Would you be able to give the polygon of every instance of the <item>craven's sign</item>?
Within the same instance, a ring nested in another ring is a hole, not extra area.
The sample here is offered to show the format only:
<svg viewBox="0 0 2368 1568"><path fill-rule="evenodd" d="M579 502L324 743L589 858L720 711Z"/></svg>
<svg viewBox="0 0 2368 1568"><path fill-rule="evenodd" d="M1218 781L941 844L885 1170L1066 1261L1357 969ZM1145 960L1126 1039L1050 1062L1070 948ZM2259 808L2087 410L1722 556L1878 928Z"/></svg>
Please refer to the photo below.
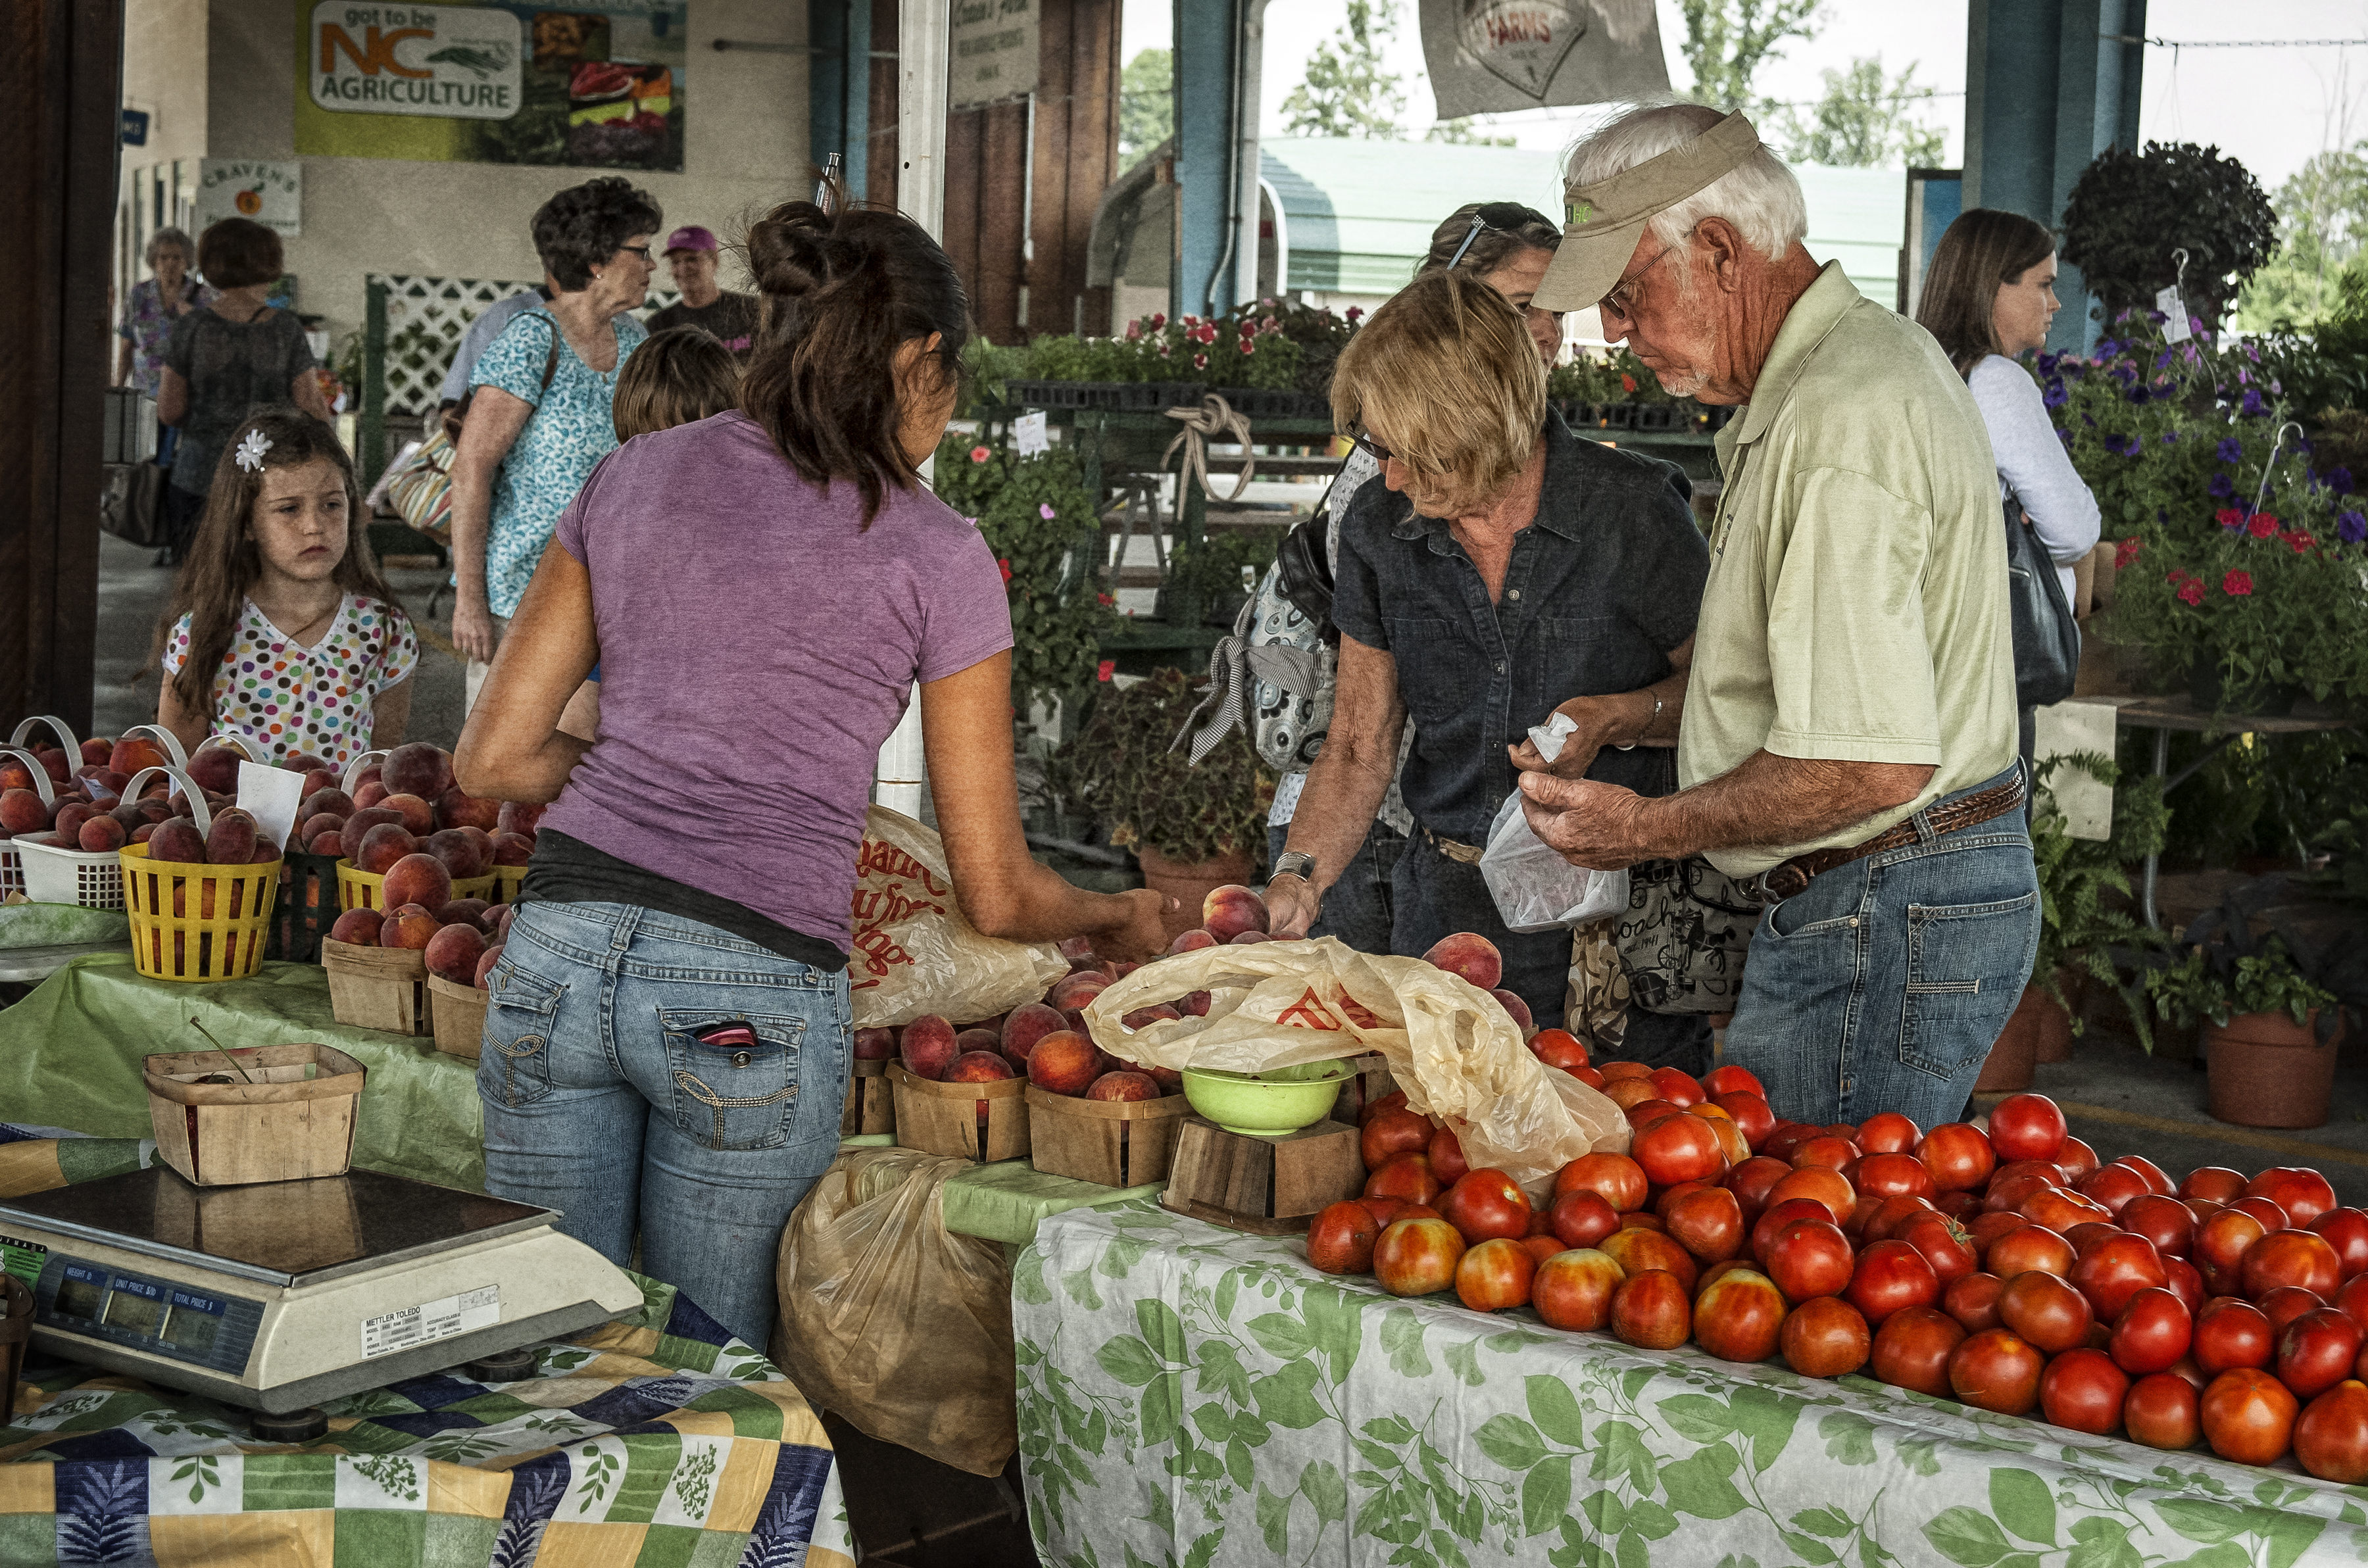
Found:
<svg viewBox="0 0 2368 1568"><path fill-rule="evenodd" d="M521 106L521 26L515 13L490 6L357 4L347 0L320 0L312 10L308 58L312 102L336 111L484 119L508 119Z"/></svg>

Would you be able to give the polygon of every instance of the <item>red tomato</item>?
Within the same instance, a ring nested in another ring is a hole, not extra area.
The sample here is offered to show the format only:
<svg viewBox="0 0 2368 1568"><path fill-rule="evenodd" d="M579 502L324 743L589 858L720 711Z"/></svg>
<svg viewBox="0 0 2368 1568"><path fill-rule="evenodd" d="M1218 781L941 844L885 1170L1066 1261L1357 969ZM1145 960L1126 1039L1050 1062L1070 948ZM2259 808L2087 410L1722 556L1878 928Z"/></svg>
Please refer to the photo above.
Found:
<svg viewBox="0 0 2368 1568"><path fill-rule="evenodd" d="M2084 1222L2108 1221L2111 1217L2101 1206L2064 1189L2044 1187L2032 1193L2021 1207L2021 1212L2034 1222L2061 1234Z"/></svg>
<svg viewBox="0 0 2368 1568"><path fill-rule="evenodd" d="M1933 1212L1910 1218L1901 1224L1895 1237L1916 1249L1931 1267L1943 1290L1954 1281L1974 1273L1977 1263L1970 1237L1956 1221Z"/></svg>
<svg viewBox="0 0 2368 1568"><path fill-rule="evenodd" d="M1471 1171L1442 1196L1436 1206L1471 1245L1497 1238L1518 1239L1528 1233L1531 1210L1523 1189L1502 1170L1486 1168Z"/></svg>
<svg viewBox="0 0 2368 1568"><path fill-rule="evenodd" d="M2294 1457L2302 1468L2317 1478L2352 1486L2368 1480L2368 1384L2350 1379L2314 1398L2296 1418L2291 1437Z"/></svg>
<svg viewBox="0 0 2368 1568"><path fill-rule="evenodd" d="M2044 1358L2041 1351L2004 1327L1971 1335L1956 1347L1948 1363L1949 1384L1956 1398L1965 1403L2001 1414L2019 1415L2027 1414L2037 1405Z"/></svg>
<svg viewBox="0 0 2368 1568"><path fill-rule="evenodd" d="M2037 1225L2023 1224L1994 1241L1983 1258L1984 1268L2007 1279L2032 1270L2060 1276L2067 1276L2075 1261L2073 1249L2060 1235Z"/></svg>
<svg viewBox="0 0 2368 1568"><path fill-rule="evenodd" d="M2281 1286L2265 1292L2255 1303L2268 1319L2273 1334L2281 1334L2289 1324L2308 1312L2319 1310L2328 1304L2314 1291L2298 1287Z"/></svg>
<svg viewBox="0 0 2368 1568"><path fill-rule="evenodd" d="M1610 1320L1611 1297L1626 1275L1616 1260L1595 1249L1571 1249L1539 1264L1531 1280L1531 1302L1541 1318L1551 1326L1572 1331L1600 1330Z"/></svg>
<svg viewBox="0 0 2368 1568"><path fill-rule="evenodd" d="M2100 1321L2111 1322L2118 1317L2123 1308L2141 1290L2164 1287L2169 1278L2152 1244L2141 1235L2121 1233L2107 1236L2077 1259L2067 1278L2087 1298Z"/></svg>
<svg viewBox="0 0 2368 1568"><path fill-rule="evenodd" d="M2108 1350L2119 1368L2135 1377L2167 1370L2189 1352L2193 1334L2193 1320L2181 1301L2167 1289L2147 1289L2135 1293L2113 1322Z"/></svg>
<svg viewBox="0 0 2368 1568"><path fill-rule="evenodd" d="M2257 1301L2274 1288L2297 1286L2323 1298L2332 1299L2344 1278L2337 1253L2322 1235L2307 1230L2283 1230L2261 1236L2246 1250L2240 1261L2240 1283L2242 1293Z"/></svg>
<svg viewBox="0 0 2368 1568"><path fill-rule="evenodd" d="M1593 1088L1600 1090L1605 1086L1607 1081L1600 1072L1591 1066L1583 1065L1566 1069L1573 1077Z"/></svg>
<svg viewBox="0 0 2368 1568"><path fill-rule="evenodd" d="M1877 1242L1861 1253L1844 1295L1877 1327L1896 1312L1911 1306L1931 1307L1938 1303L1941 1288L1931 1266L1917 1249L1903 1241Z"/></svg>
<svg viewBox="0 0 2368 1568"><path fill-rule="evenodd" d="M2192 1352L2200 1369L2210 1378L2233 1369L2268 1366L2274 1353L2275 1335L2268 1319L2258 1308L2237 1298L2223 1296L2206 1301L2194 1319Z"/></svg>
<svg viewBox="0 0 2368 1568"><path fill-rule="evenodd" d="M2269 1465L2287 1452L2298 1408L2294 1395L2274 1378L2256 1369L2238 1368L2219 1374L2206 1388L2200 1403L2201 1422L2206 1441L2219 1457L2241 1463Z"/></svg>
<svg viewBox="0 0 2368 1568"><path fill-rule="evenodd" d="M2353 1318L2354 1322L2362 1326L2364 1332L2368 1332L2368 1276L2355 1276L2346 1281L2338 1292L2333 1304Z"/></svg>
<svg viewBox="0 0 2368 1568"><path fill-rule="evenodd" d="M1972 1238L1978 1257L1985 1257L1991 1246L2005 1235L2025 1227L2027 1223L2020 1215L2010 1213L1992 1213L1977 1210L1971 1218L1961 1221ZM1964 1197L1968 1195L1958 1194L1945 1196Z"/></svg>
<svg viewBox="0 0 2368 1568"><path fill-rule="evenodd" d="M2157 1165L2144 1156L2133 1154L2122 1156L2113 1163L2136 1171L2146 1180L2149 1190L2158 1195L2170 1196L2176 1191L2174 1185Z"/></svg>
<svg viewBox="0 0 2368 1568"><path fill-rule="evenodd" d="M1376 1169L1393 1153L1427 1151L1434 1131L1429 1119L1403 1108L1380 1112L1365 1123L1360 1141L1364 1163L1369 1170Z"/></svg>
<svg viewBox="0 0 2368 1568"><path fill-rule="evenodd" d="M2265 1233L2272 1233L2289 1228L2292 1223L2283 1208L2267 1198L2249 1196L2235 1199L2227 1208L2254 1216L2261 1224Z"/></svg>
<svg viewBox="0 0 2368 1568"><path fill-rule="evenodd" d="M2123 1402L2123 1423L2130 1440L2158 1449L2178 1450L2191 1448L2201 1437L2198 1391L2188 1381L2169 1372L2144 1376L2132 1385Z"/></svg>
<svg viewBox="0 0 2368 1568"><path fill-rule="evenodd" d="M1941 1308L1969 1334L2000 1326L1998 1304L2005 1281L1989 1273L1972 1273L1956 1279L1944 1289Z"/></svg>
<svg viewBox="0 0 2368 1568"><path fill-rule="evenodd" d="M1360 1196L1370 1198L1396 1198L1411 1202L1429 1204L1439 1197L1442 1187L1425 1153L1402 1152L1387 1156L1369 1176Z"/></svg>
<svg viewBox="0 0 2368 1568"><path fill-rule="evenodd" d="M1763 1259L1768 1274L1790 1300L1796 1302L1818 1296L1841 1294L1850 1285L1853 1275L1852 1255L1846 1236L1827 1220L1799 1219L1787 1225L1771 1240Z"/></svg>
<svg viewBox="0 0 2368 1568"><path fill-rule="evenodd" d="M1560 1240L1550 1233L1534 1233L1520 1239L1520 1244L1537 1263L1541 1263L1568 1249Z"/></svg>
<svg viewBox="0 0 2368 1568"><path fill-rule="evenodd" d="M1744 1249L1747 1233L1741 1208L1734 1193L1722 1187L1699 1187L1679 1193L1662 1212L1670 1235L1701 1263L1715 1263L1736 1257Z"/></svg>
<svg viewBox="0 0 2368 1568"><path fill-rule="evenodd" d="M1366 1104L1360 1112L1359 1125L1361 1129L1383 1113L1405 1108L1406 1097L1404 1090L1397 1090Z"/></svg>
<svg viewBox="0 0 2368 1568"><path fill-rule="evenodd" d="M2116 1165L2102 1167L2078 1182L2077 1188L2082 1195L2102 1205L2117 1219L2123 1208L2135 1199L2151 1194L2151 1189L2140 1173L2128 1167Z"/></svg>
<svg viewBox="0 0 2368 1568"><path fill-rule="evenodd" d="M1932 1176L1936 1187L1942 1191L1974 1190L1984 1187L1996 1168L1996 1156L1988 1139L1976 1128L1967 1123L1948 1123L1932 1129L1917 1143L1914 1153Z"/></svg>
<svg viewBox="0 0 2368 1568"><path fill-rule="evenodd" d="M2324 1238L2336 1252L2345 1282L2368 1270L2368 1213L2355 1208L2343 1207L2330 1210L2309 1221L2307 1228Z"/></svg>
<svg viewBox="0 0 2368 1568"><path fill-rule="evenodd" d="M1659 1233L1666 1233L1666 1224L1656 1215L1641 1210L1622 1214L1621 1219L1621 1229L1645 1229Z"/></svg>
<svg viewBox="0 0 2368 1568"><path fill-rule="evenodd" d="M1598 1248L1615 1259L1631 1278L1647 1271L1666 1272L1677 1279L1689 1301L1699 1278L1699 1267L1681 1244L1661 1232L1628 1227L1603 1239Z"/></svg>
<svg viewBox="0 0 2368 1568"><path fill-rule="evenodd" d="M1691 1180L1716 1180L1728 1166L1715 1132L1702 1119L1680 1115L1668 1118L1638 1132L1631 1142L1631 1155L1654 1185L1667 1187Z"/></svg>
<svg viewBox="0 0 2368 1568"><path fill-rule="evenodd" d="M1591 1248L1619 1227L1619 1215L1600 1194L1590 1189L1577 1188L1556 1195L1547 1213L1551 1232L1569 1248Z"/></svg>
<svg viewBox="0 0 2368 1568"><path fill-rule="evenodd" d="M1435 1210L1427 1205L1388 1197L1361 1197L1356 1200L1372 1214L1377 1224L1383 1228L1400 1219L1439 1217Z"/></svg>
<svg viewBox="0 0 2368 1568"><path fill-rule="evenodd" d="M1729 1091L1712 1095L1710 1102L1725 1110L1743 1134L1748 1147L1756 1153L1762 1148L1774 1130L1775 1119L1765 1099L1757 1095L1740 1091Z"/></svg>
<svg viewBox="0 0 2368 1568"><path fill-rule="evenodd" d="M1703 1088L1713 1097L1724 1094L1738 1092L1749 1093L1766 1101L1767 1096L1760 1080L1747 1069L1736 1064L1724 1064L1711 1070L1702 1080Z"/></svg>
<svg viewBox="0 0 2368 1568"><path fill-rule="evenodd" d="M2034 1269L2009 1278L1998 1303L2002 1325L2045 1354L2058 1354L2085 1344L2095 1317L2086 1299L2062 1278Z"/></svg>
<svg viewBox="0 0 2368 1568"><path fill-rule="evenodd" d="M2094 1150L2080 1138L2067 1136L2054 1161L2064 1171L2066 1181L2076 1184L2099 1167L2099 1161Z"/></svg>
<svg viewBox="0 0 2368 1568"><path fill-rule="evenodd" d="M1459 1137L1452 1128L1442 1127L1434 1132L1426 1151L1435 1173L1443 1185L1452 1187L1471 1169L1463 1155Z"/></svg>
<svg viewBox="0 0 2368 1568"><path fill-rule="evenodd" d="M1800 1375L1819 1378L1839 1377L1857 1370L1866 1363L1872 1351L1872 1335L1867 1322L1857 1309L1836 1296L1822 1296L1804 1301L1784 1318L1780 1334L1780 1347L1788 1366Z"/></svg>
<svg viewBox="0 0 2368 1568"><path fill-rule="evenodd" d="M1813 1198L1824 1205L1838 1224L1850 1220L1856 1207L1856 1195L1845 1177L1827 1167L1813 1166L1796 1167L1770 1189L1767 1199L1770 1207L1793 1197Z"/></svg>
<svg viewBox="0 0 2368 1568"><path fill-rule="evenodd" d="M1609 1325L1616 1337L1637 1347L1666 1350L1685 1343L1691 1330L1691 1314L1685 1286L1673 1275L1656 1269L1632 1274L1616 1288L1611 1300Z"/></svg>
<svg viewBox="0 0 2368 1568"><path fill-rule="evenodd" d="M1383 1229L1370 1209L1358 1200L1343 1200L1322 1210L1311 1223L1308 1237L1308 1258L1312 1267L1330 1274L1362 1274L1372 1272L1374 1245Z"/></svg>
<svg viewBox="0 0 2368 1568"><path fill-rule="evenodd" d="M1991 1110L1988 1119L1990 1142L1999 1158L2010 1161L2025 1159L2053 1161L2068 1133L2065 1118L2054 1101L2042 1094L2027 1093L2010 1096Z"/></svg>
<svg viewBox="0 0 2368 1568"><path fill-rule="evenodd" d="M2108 1222L2090 1221L2073 1226L2064 1233L2065 1239L2074 1249L2076 1263L2106 1240L2123 1233L2120 1227Z"/></svg>
<svg viewBox="0 0 2368 1568"><path fill-rule="evenodd" d="M2247 1250L2266 1233L2266 1228L2252 1214L2225 1208L2200 1223L2190 1248L2190 1258L2202 1273L2206 1288L2214 1294L2237 1294L2241 1287L2240 1263Z"/></svg>
<svg viewBox="0 0 2368 1568"><path fill-rule="evenodd" d="M1588 1066L1589 1057L1586 1046L1574 1036L1561 1028L1544 1028L1538 1031L1529 1041L1530 1050L1545 1064L1571 1071Z"/></svg>
<svg viewBox="0 0 2368 1568"><path fill-rule="evenodd" d="M1696 1343L1710 1355L1729 1361L1752 1362L1764 1360L1776 1352L1788 1305L1776 1286L1763 1275L1748 1268L1736 1268L1700 1290L1692 1304L1692 1333Z"/></svg>
<svg viewBox="0 0 2368 1568"><path fill-rule="evenodd" d="M1966 1339L1965 1330L1949 1316L1934 1309L1910 1307L1890 1316L1875 1335L1872 1348L1870 1371L1879 1381L1944 1399L1952 1394L1948 1369L1953 1354Z"/></svg>
<svg viewBox="0 0 2368 1568"><path fill-rule="evenodd" d="M1859 1227L1858 1238L1862 1244L1883 1240L1896 1239L1900 1231L1917 1217L1936 1212L1927 1199L1911 1197L1892 1197L1878 1199L1861 1197L1858 1208L1866 1216Z"/></svg>
<svg viewBox="0 0 2368 1568"><path fill-rule="evenodd" d="M1896 1112L1883 1112L1870 1118L1860 1127L1857 1142L1865 1154L1884 1153L1912 1153L1921 1135L1913 1120Z"/></svg>
<svg viewBox="0 0 2368 1568"><path fill-rule="evenodd" d="M1798 1143L1816 1134L1816 1129L1780 1119L1775 1127L1762 1144L1759 1153L1788 1162Z"/></svg>
<svg viewBox="0 0 2368 1568"><path fill-rule="evenodd" d="M1782 1162L1762 1155L1754 1157L1736 1166L1726 1174L1725 1185L1735 1193L1748 1219L1755 1221L1767 1206L1768 1193L1790 1173L1790 1167Z"/></svg>
<svg viewBox="0 0 2368 1568"><path fill-rule="evenodd" d="M2271 1167L2257 1175L2246 1187L2246 1197L2265 1197L2284 1210L2291 1227L2308 1227L2312 1221L2337 1207L2336 1196L2328 1178L2317 1171L2304 1167Z"/></svg>
<svg viewBox="0 0 2368 1568"><path fill-rule="evenodd" d="M1641 1062L1624 1060L1616 1060L1599 1064L1608 1079L1632 1077L1649 1080L1652 1069Z"/></svg>
<svg viewBox="0 0 2368 1568"><path fill-rule="evenodd" d="M2167 1277L2166 1284L2192 1312L2200 1309L2207 1295L2199 1271L2184 1258L2168 1257L2163 1260Z"/></svg>
<svg viewBox="0 0 2368 1568"><path fill-rule="evenodd" d="M1670 1102L1656 1097L1637 1102L1625 1108L1625 1115L1633 1131L1640 1131L1664 1117L1678 1114L1680 1108Z"/></svg>
<svg viewBox="0 0 2368 1568"><path fill-rule="evenodd" d="M1650 1079L1660 1096L1681 1108L1701 1104L1708 1097L1702 1084L1680 1069L1669 1065L1652 1070Z"/></svg>
<svg viewBox="0 0 2368 1568"><path fill-rule="evenodd" d="M2331 1307L2306 1312L2287 1324L2279 1335L2275 1369L2278 1377L2299 1400L2310 1400L2351 1377L2363 1341L2360 1329L2348 1315Z"/></svg>
<svg viewBox="0 0 2368 1568"><path fill-rule="evenodd" d="M1812 1199L1792 1199L1770 1204L1754 1222L1749 1243L1750 1255L1764 1265L1773 1243L1782 1231L1796 1220L1810 1219L1832 1223L1832 1212L1823 1204Z"/></svg>
<svg viewBox="0 0 2368 1568"><path fill-rule="evenodd" d="M2060 1185L2051 1176L2029 1169L1996 1176L1984 1190L1983 1207L1987 1212L2020 1211L2031 1198L2040 1192L2057 1188Z"/></svg>
<svg viewBox="0 0 2368 1568"><path fill-rule="evenodd" d="M2241 1173L2227 1167L2205 1166L2192 1170L2186 1179L2177 1187L2175 1195L2182 1199L2200 1199L2224 1205L2245 1193L2247 1179Z"/></svg>
<svg viewBox="0 0 2368 1568"><path fill-rule="evenodd" d="M1794 1148L1790 1160L1796 1169L1810 1166L1819 1166L1837 1172L1847 1180L1851 1180L1861 1159L1861 1152L1857 1144L1848 1138L1821 1132L1803 1142Z"/></svg>
<svg viewBox="0 0 2368 1568"><path fill-rule="evenodd" d="M1444 1219L1399 1220L1383 1230L1375 1244L1373 1262L1375 1276L1384 1290L1397 1296L1426 1295L1447 1289L1455 1282L1456 1269L1466 1246L1460 1233Z"/></svg>
<svg viewBox="0 0 2368 1568"><path fill-rule="evenodd" d="M2150 1193L2133 1199L2118 1214L2117 1222L2124 1229L2146 1238L2163 1258L2186 1257L2196 1225L2193 1214L2176 1199Z"/></svg>
<svg viewBox="0 0 2368 1568"><path fill-rule="evenodd" d="M1928 1170L1909 1153L1890 1152L1867 1154L1861 1161L1852 1178L1854 1187L1859 1193L1887 1197L1912 1197L1929 1199L1937 1192Z"/></svg>
<svg viewBox="0 0 2368 1568"><path fill-rule="evenodd" d="M2046 1367L2041 1379L2040 1403L2046 1419L2055 1425L2096 1436L2108 1435L2120 1426L2130 1378L2102 1351L2079 1347L2055 1358Z"/></svg>
<svg viewBox="0 0 2368 1568"><path fill-rule="evenodd" d="M1517 1239L1495 1238L1483 1241L1464 1251L1457 1264L1453 1281L1462 1304L1477 1312L1496 1312L1529 1303L1537 1260Z"/></svg>
<svg viewBox="0 0 2368 1568"><path fill-rule="evenodd" d="M1558 1194L1576 1189L1592 1190L1600 1194L1615 1211L1624 1213L1644 1208L1650 1186L1643 1169L1625 1154L1592 1152L1571 1162L1557 1175L1554 1191Z"/></svg>

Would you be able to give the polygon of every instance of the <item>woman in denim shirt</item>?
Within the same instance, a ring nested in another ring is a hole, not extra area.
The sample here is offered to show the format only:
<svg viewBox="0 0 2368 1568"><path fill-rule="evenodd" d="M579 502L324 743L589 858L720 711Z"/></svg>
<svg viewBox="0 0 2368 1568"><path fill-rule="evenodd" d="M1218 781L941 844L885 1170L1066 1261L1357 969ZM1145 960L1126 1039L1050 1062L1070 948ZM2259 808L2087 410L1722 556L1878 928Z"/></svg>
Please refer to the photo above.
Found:
<svg viewBox="0 0 2368 1568"><path fill-rule="evenodd" d="M1478 871L1478 847L1518 777L1514 750L1559 710L1577 724L1553 772L1613 781L1652 796L1676 790L1673 755L1707 557L1679 477L1665 464L1576 437L1546 406L1544 373L1518 312L1485 282L1451 270L1421 277L1381 308L1342 355L1332 386L1336 421L1382 464L1383 485L1363 487L1344 522L1332 614L1343 635L1333 725L1293 820L1289 850L1313 856L1314 866L1279 873L1269 893L1277 934L1301 934L1319 914L1321 894L1360 846L1388 784L1407 719L1417 733L1400 781L1417 829L1393 871L1393 952L1418 956L1445 936L1466 930L1489 937L1504 955L1504 986L1522 997L1541 1028L1561 1024L1571 952L1567 932L1509 933ZM1704 1019L1632 1011L1622 1055L1700 1071L1709 1040Z"/></svg>

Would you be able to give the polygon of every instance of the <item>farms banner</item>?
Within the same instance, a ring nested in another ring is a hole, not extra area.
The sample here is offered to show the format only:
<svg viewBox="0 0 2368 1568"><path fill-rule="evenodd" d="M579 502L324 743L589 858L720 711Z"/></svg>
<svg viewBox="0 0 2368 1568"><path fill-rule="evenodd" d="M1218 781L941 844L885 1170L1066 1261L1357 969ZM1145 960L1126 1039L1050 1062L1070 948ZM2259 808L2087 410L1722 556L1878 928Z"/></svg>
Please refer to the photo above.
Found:
<svg viewBox="0 0 2368 1568"><path fill-rule="evenodd" d="M316 0L299 8L295 151L305 155L681 171L688 0L598 0L598 9L551 9L530 4L418 5Z"/></svg>
<svg viewBox="0 0 2368 1568"><path fill-rule="evenodd" d="M1627 98L1668 91L1668 74L1652 0L1419 0L1420 30L1439 119Z"/></svg>

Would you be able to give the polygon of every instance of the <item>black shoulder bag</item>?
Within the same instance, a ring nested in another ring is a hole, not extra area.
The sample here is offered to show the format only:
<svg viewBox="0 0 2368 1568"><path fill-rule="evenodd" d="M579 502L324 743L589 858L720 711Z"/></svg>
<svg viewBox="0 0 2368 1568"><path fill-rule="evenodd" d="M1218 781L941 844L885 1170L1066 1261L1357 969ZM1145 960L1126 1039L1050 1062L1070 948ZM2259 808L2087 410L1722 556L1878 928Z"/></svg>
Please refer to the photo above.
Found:
<svg viewBox="0 0 2368 1568"><path fill-rule="evenodd" d="M2004 503L2014 658L2018 704L2025 708L2046 707L2072 697L2081 655L2080 631L2065 596L2056 568L2019 501L2009 495Z"/></svg>

